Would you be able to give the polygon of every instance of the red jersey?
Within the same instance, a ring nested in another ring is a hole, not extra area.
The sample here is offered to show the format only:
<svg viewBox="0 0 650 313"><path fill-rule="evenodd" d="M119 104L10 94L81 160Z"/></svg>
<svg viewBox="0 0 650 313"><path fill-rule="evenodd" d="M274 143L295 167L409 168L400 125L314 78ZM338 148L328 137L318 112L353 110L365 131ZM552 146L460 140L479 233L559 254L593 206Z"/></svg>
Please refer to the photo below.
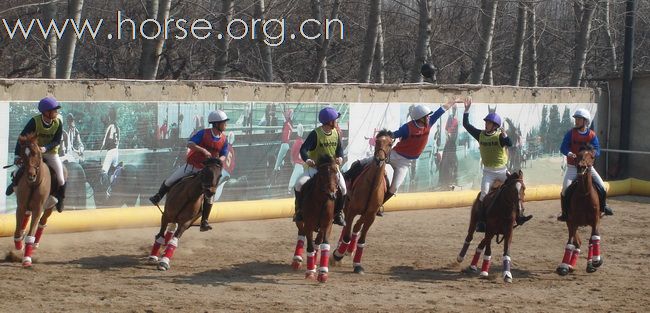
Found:
<svg viewBox="0 0 650 313"><path fill-rule="evenodd" d="M291 151L290 155L291 157L291 161L293 164L297 164L301 165L305 163L304 162L300 155L300 149L304 141L302 138L297 138L294 143L291 147Z"/></svg>
<svg viewBox="0 0 650 313"><path fill-rule="evenodd" d="M583 135L579 133L577 129L571 129L571 139L569 147L571 152L577 154L582 146L591 142L596 136L595 132L593 130L589 130L588 134ZM576 166L576 159L567 156L567 163Z"/></svg>
<svg viewBox="0 0 650 313"><path fill-rule="evenodd" d="M217 141L213 140L212 133L211 129L205 129L200 143L198 145L205 149L209 151L212 157L216 158L220 157L219 153L223 147L226 142L226 137L221 135ZM206 160L206 156L202 153L190 150L187 156L187 163L195 167L196 168L201 169L205 166L201 163Z"/></svg>
<svg viewBox="0 0 650 313"><path fill-rule="evenodd" d="M396 152L405 157L410 159L414 159L418 158L424 149L428 141L430 130L432 126L428 124L429 119L427 119L427 125L421 128L415 125L416 121L412 121L407 124L408 130L408 137L404 139L400 140L394 148Z"/></svg>
<svg viewBox="0 0 650 313"><path fill-rule="evenodd" d="M292 126L290 121L285 121L284 125L283 126L281 137L281 142L284 143L289 143L292 130Z"/></svg>

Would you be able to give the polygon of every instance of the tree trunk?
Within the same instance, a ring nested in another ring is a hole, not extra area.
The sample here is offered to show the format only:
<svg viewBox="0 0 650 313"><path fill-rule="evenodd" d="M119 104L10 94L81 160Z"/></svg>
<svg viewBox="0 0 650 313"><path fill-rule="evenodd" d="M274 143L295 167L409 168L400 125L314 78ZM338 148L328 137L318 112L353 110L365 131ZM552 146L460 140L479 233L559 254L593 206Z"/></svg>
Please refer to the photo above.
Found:
<svg viewBox="0 0 650 313"><path fill-rule="evenodd" d="M537 39L536 16L536 3L531 3L529 7L529 15L528 13L530 33L528 55L530 67L529 73L530 71L529 85L534 87L538 86L538 72L537 45Z"/></svg>
<svg viewBox="0 0 650 313"><path fill-rule="evenodd" d="M430 0L419 0L418 4L419 8L419 17L418 36L414 53L415 55L415 60L410 72L410 81L415 83L424 81L419 69L426 61L426 56L432 31L431 3Z"/></svg>
<svg viewBox="0 0 650 313"><path fill-rule="evenodd" d="M222 80L226 78L227 69L229 54L229 49L231 40L227 34L227 30L228 24L232 19L234 14L234 0L222 0L222 8L223 18L220 24L220 31L223 36L222 39L217 39L217 44L218 53L216 57L215 64L215 79Z"/></svg>
<svg viewBox="0 0 650 313"><path fill-rule="evenodd" d="M617 61L616 44L616 40L612 37L610 18L610 0L604 0L604 13L605 33L607 38L607 42L609 47L611 60L610 59L611 66L611 70L616 73L617 69Z"/></svg>
<svg viewBox="0 0 650 313"><path fill-rule="evenodd" d="M164 27L163 28L155 39L149 39L143 38L142 51L140 65L140 78L147 80L155 80L157 76L160 60L165 41L165 32ZM150 13L149 18L154 18L163 26L165 22L169 17L171 5L171 0L151 0L149 8L148 7ZM147 36L152 37L155 35L153 27L145 30Z"/></svg>
<svg viewBox="0 0 650 313"><path fill-rule="evenodd" d="M76 45L78 39L76 33L68 30L63 35L62 40L62 44L57 47L61 49L58 54L59 59L57 61L56 78L63 79L70 79L74 60ZM83 0L68 0L67 19L74 20L79 26L83 5Z"/></svg>
<svg viewBox="0 0 650 313"><path fill-rule="evenodd" d="M490 51L486 66L486 75L483 80L483 84L492 85L494 85L493 73L492 69L493 59L492 51Z"/></svg>
<svg viewBox="0 0 650 313"><path fill-rule="evenodd" d="M574 56L574 60L570 86L579 86L585 71L586 57L587 55L593 17L596 7L595 0L588 0L584 5L581 15L579 27L580 31L576 33L575 43L576 47Z"/></svg>
<svg viewBox="0 0 650 313"><path fill-rule="evenodd" d="M56 35L50 34L46 41L46 48L47 62L43 68L42 74L44 78L55 79L57 71L57 51L58 39ZM57 13L57 6L56 2L52 2L48 0L44 0L47 4L43 7L44 15L44 19L43 23L49 25L50 21L55 21Z"/></svg>
<svg viewBox="0 0 650 313"><path fill-rule="evenodd" d="M493 38L498 4L498 0L481 0L481 37L480 35L481 40L478 54L475 58L472 73L470 80L470 84L481 84L485 74L487 62L490 52Z"/></svg>
<svg viewBox="0 0 650 313"><path fill-rule="evenodd" d="M377 40L376 44L374 60L376 78L375 82L382 84L386 83L385 82L385 71L384 48L384 43L383 26L382 22L381 15L378 16L379 21L378 26Z"/></svg>
<svg viewBox="0 0 650 313"><path fill-rule="evenodd" d="M379 21L378 17L381 12L381 8L382 0L370 0L370 5L368 19L368 23L361 60L358 78L359 83L367 83L369 82L376 45Z"/></svg>
<svg viewBox="0 0 650 313"><path fill-rule="evenodd" d="M511 77L510 84L514 86L519 86L522 69L524 50L528 16L528 11L527 4L523 1L519 1L518 6L517 29L517 33L515 38L515 42L513 52L513 71Z"/></svg>
<svg viewBox="0 0 650 313"><path fill-rule="evenodd" d="M257 41L261 59L263 72L263 80L267 82L272 82L274 77L273 68L272 54L271 47L264 42L264 36L259 34L263 34L263 27L262 23L257 23L257 31L258 36ZM255 0L254 7L254 18L259 19L263 21L265 20L265 7L264 0Z"/></svg>

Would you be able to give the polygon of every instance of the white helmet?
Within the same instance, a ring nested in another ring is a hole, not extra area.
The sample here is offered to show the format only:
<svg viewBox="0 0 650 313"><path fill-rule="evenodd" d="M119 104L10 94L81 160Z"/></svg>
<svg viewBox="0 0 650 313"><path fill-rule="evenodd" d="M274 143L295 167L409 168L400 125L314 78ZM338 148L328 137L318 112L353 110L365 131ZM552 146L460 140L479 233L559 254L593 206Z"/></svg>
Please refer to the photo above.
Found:
<svg viewBox="0 0 650 313"><path fill-rule="evenodd" d="M577 109L573 115L574 118L578 118L577 117L586 119L588 123L591 121L591 117L590 113L587 109L581 108L579 109Z"/></svg>
<svg viewBox="0 0 650 313"><path fill-rule="evenodd" d="M232 132L229 132L227 136L227 140L230 145L234 144L235 140L235 136L234 132L230 131Z"/></svg>
<svg viewBox="0 0 650 313"><path fill-rule="evenodd" d="M296 127L296 132L299 137L302 137L304 133L304 126L302 124L298 124Z"/></svg>
<svg viewBox="0 0 650 313"><path fill-rule="evenodd" d="M226 114L226 113L220 110L215 110L210 113L208 117L208 123L215 123L228 121L229 119Z"/></svg>
<svg viewBox="0 0 650 313"><path fill-rule="evenodd" d="M418 104L412 109L411 116L414 120L417 120L429 115L432 114L432 110L428 107L422 104Z"/></svg>

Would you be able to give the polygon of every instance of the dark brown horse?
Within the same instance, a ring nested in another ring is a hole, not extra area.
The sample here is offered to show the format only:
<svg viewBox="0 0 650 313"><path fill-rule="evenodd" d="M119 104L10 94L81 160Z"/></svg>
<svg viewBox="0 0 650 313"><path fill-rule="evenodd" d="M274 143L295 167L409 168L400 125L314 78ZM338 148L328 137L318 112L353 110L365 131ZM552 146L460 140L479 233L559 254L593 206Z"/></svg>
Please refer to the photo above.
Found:
<svg viewBox="0 0 650 313"><path fill-rule="evenodd" d="M361 260L364 250L368 231L375 219L377 213L383 203L384 197L387 190L387 183L385 177L385 166L391 151L393 141L390 131L382 130L376 134L375 148L373 162L369 163L354 181L350 183L344 209L346 225L342 230L337 249L334 252L334 260L339 261L347 254L354 254L353 263L354 273L363 274L364 270L361 264ZM352 229L353 222L356 216L360 216Z"/></svg>
<svg viewBox="0 0 650 313"><path fill-rule="evenodd" d="M326 282L328 278L328 271L330 246L328 239L332 227L334 208L338 187L337 182L338 168L331 156L325 156L317 161L317 173L302 186L302 196L299 203L303 213L303 222L297 222L298 231L298 240L295 249L292 266L295 270L299 269L303 260L302 256L306 244L307 252L307 269L305 275L306 279L316 279L316 261L318 257L318 251L320 251L320 265L317 278L318 282ZM318 233L315 242L313 236L314 232Z"/></svg>
<svg viewBox="0 0 650 313"><path fill-rule="evenodd" d="M172 186L170 190L167 194L163 214L161 218L161 227L159 232L156 237L148 260L153 263L157 262L159 270L168 270L170 267L170 261L179 243L179 240L183 234L201 215L202 204L204 200L212 197L215 193L221 177L222 165L221 161L216 158L210 158L202 163L206 166L197 173L184 178ZM163 255L159 260L160 250L163 245L167 245Z"/></svg>
<svg viewBox="0 0 650 313"><path fill-rule="evenodd" d="M600 220L600 206L598 194L593 185L593 181L591 171L595 158L595 152L589 147L578 152L577 157L577 179L572 183L576 185L570 189L576 188L569 197L569 207L567 211L568 214L566 222L569 234L562 263L557 267L556 271L559 275L564 276L573 271L579 257L581 244L581 240L577 230L581 226L591 226L591 234L587 259L587 273L593 273L603 264L603 260L600 254L600 238L598 229Z"/></svg>
<svg viewBox="0 0 650 313"><path fill-rule="evenodd" d="M512 283L510 248L515 221L518 214L519 210L523 210L523 205L525 197L525 186L523 178L523 172L520 170L512 174L508 174L505 182L498 188L493 190L484 198L483 205L488 206L481 209L487 210L486 215L486 230L484 238L479 244L471 263L467 270L470 272L478 272L477 265L481 255L485 251L480 274L481 277L487 277L489 270L491 259L491 242L494 236L497 236L497 243L504 242L503 265L503 278L505 282ZM471 242L475 230L479 212L479 202L477 197L472 208L470 222L466 239L462 249L457 258L459 264L463 260ZM500 242L497 235L504 235Z"/></svg>
<svg viewBox="0 0 650 313"><path fill-rule="evenodd" d="M19 251L23 249L23 238L25 243L22 263L23 267L31 267L33 250L37 248L48 219L57 200L52 195L52 191L57 189L58 185L53 170L47 166L43 160L41 150L37 143L37 136L34 132L25 136L20 136L18 141L20 147L19 154L22 165L21 174L16 183L15 190L17 200L16 225L14 236L15 249ZM30 222L29 231L25 235L25 229Z"/></svg>

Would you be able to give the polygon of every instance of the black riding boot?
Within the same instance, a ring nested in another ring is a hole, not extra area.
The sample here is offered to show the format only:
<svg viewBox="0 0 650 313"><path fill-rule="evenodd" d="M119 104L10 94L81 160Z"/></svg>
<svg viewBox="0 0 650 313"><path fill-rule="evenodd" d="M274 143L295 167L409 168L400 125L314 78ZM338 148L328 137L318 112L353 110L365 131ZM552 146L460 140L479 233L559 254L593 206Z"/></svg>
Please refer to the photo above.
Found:
<svg viewBox="0 0 650 313"><path fill-rule="evenodd" d="M14 183L13 181L7 186L6 193L5 191L6 196L9 196L14 193Z"/></svg>
<svg viewBox="0 0 650 313"><path fill-rule="evenodd" d="M606 190L597 184L593 184L596 189L598 194L600 206L600 211L604 213L605 215L609 216L613 215L613 210L607 205L606 200Z"/></svg>
<svg viewBox="0 0 650 313"><path fill-rule="evenodd" d="M208 224L208 219L210 215L213 204L209 203L207 199L203 199L202 213L202 217L201 221L200 230L202 232L210 230L212 230L212 227Z"/></svg>
<svg viewBox="0 0 650 313"><path fill-rule="evenodd" d="M345 180L349 180L351 182L363 171L364 167L358 160L353 162L349 170L343 174Z"/></svg>
<svg viewBox="0 0 650 313"><path fill-rule="evenodd" d="M155 205L158 205L159 203L168 191L169 191L170 187L166 186L164 182L163 182L158 192L153 196L148 199Z"/></svg>
<svg viewBox="0 0 650 313"><path fill-rule="evenodd" d="M523 210L518 210L518 214L516 218L516 225L519 226L523 225L523 224L531 219L532 219L533 216L531 215L523 215Z"/></svg>
<svg viewBox="0 0 650 313"><path fill-rule="evenodd" d="M344 204L344 198L342 197L338 197L335 201L335 212L333 220L333 223L341 226L345 226L346 225L345 221L343 217L343 213L342 212Z"/></svg>
<svg viewBox="0 0 650 313"><path fill-rule="evenodd" d="M384 208L383 204L385 204L394 194L388 191L387 191L384 196L384 199L382 204L376 214L377 216L382 217L384 216Z"/></svg>
<svg viewBox="0 0 650 313"><path fill-rule="evenodd" d="M486 230L486 208L483 207L483 203L482 200L478 200L478 217L476 225L476 232L479 232L484 233Z"/></svg>
<svg viewBox="0 0 650 313"><path fill-rule="evenodd" d="M56 205L56 208L59 213L60 213L63 211L64 205L63 203L65 198L65 193L67 182L58 188L60 189L58 189L56 197L58 201Z"/></svg>
<svg viewBox="0 0 650 313"><path fill-rule="evenodd" d="M293 219L294 222L303 222L302 209L300 206L301 196L301 192L297 191L294 188L295 198L295 211Z"/></svg>
<svg viewBox="0 0 650 313"><path fill-rule="evenodd" d="M557 217L558 222L559 221L566 222L568 215L567 211L568 205L567 206L568 197L566 196L561 195L561 216Z"/></svg>
<svg viewBox="0 0 650 313"><path fill-rule="evenodd" d="M23 171L23 167L19 167L13 174L11 183L9 184L6 190L6 196L9 196L14 193L14 188L18 182L18 180Z"/></svg>

